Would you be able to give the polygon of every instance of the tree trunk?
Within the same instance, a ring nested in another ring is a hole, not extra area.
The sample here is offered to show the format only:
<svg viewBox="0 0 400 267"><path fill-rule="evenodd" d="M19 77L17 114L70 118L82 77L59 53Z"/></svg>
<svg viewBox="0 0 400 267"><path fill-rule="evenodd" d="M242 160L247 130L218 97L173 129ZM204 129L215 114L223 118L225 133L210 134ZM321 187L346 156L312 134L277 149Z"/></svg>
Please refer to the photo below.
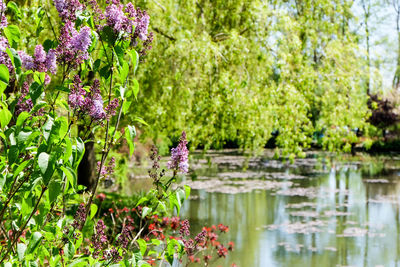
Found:
<svg viewBox="0 0 400 267"><path fill-rule="evenodd" d="M79 165L78 170L78 184L86 186L86 191L87 191L91 190L94 185L96 177L96 160L95 156L94 143L93 141L88 141L90 142L85 143L85 152L83 157ZM88 139L93 140L92 136Z"/></svg>

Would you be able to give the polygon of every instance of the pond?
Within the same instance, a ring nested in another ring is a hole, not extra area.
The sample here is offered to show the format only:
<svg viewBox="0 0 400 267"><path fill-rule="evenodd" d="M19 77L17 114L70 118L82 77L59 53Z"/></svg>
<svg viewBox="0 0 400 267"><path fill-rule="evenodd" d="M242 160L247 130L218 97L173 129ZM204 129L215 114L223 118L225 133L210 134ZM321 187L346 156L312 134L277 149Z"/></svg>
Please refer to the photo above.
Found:
<svg viewBox="0 0 400 267"><path fill-rule="evenodd" d="M184 205L181 215L190 219L193 232L199 232L202 226L222 223L228 225L230 229L225 239L235 241L235 250L227 256L227 262L217 261L212 266L230 266L233 262L240 266L398 266L400 262L400 194L400 156L377 156L361 155L355 158L344 158L338 159L328 154L310 152L305 159L298 159L293 163L274 160L271 152L267 151L260 157L246 157L233 150L221 152L198 153L191 162L192 174L181 183L192 186L191 198Z"/></svg>

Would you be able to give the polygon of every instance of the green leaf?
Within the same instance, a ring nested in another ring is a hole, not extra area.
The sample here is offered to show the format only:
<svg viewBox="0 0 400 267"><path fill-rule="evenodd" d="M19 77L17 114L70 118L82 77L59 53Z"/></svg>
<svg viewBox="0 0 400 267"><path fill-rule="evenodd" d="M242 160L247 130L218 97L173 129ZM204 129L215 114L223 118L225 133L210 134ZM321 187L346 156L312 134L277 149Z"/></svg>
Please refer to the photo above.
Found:
<svg viewBox="0 0 400 267"><path fill-rule="evenodd" d="M184 184L185 196L186 194L186 199L188 199L190 195L191 189L189 186L185 185Z"/></svg>
<svg viewBox="0 0 400 267"><path fill-rule="evenodd" d="M134 141L133 143L135 136L136 138L136 130L134 126L127 125L129 126L125 127L125 136L127 143L129 147L130 152L130 156L132 156L134 151Z"/></svg>
<svg viewBox="0 0 400 267"><path fill-rule="evenodd" d="M144 218L152 211L152 208L147 207L143 207L142 212L142 213L141 217Z"/></svg>
<svg viewBox="0 0 400 267"><path fill-rule="evenodd" d="M14 1L11 1L7 3L7 8L12 11L12 12L15 16L17 19L21 19L22 17L21 11L20 10L18 6Z"/></svg>
<svg viewBox="0 0 400 267"><path fill-rule="evenodd" d="M68 259L72 259L74 257L75 253L75 247L73 243L69 241L66 245L65 243L64 250L64 254Z"/></svg>
<svg viewBox="0 0 400 267"><path fill-rule="evenodd" d="M44 84L45 80L46 73L42 72L34 72L34 75L33 75L35 82L36 82L41 85Z"/></svg>
<svg viewBox="0 0 400 267"><path fill-rule="evenodd" d="M12 48L8 48L7 47L6 52L10 58L14 67L15 67L17 75L21 73L21 71L22 62L16 50Z"/></svg>
<svg viewBox="0 0 400 267"><path fill-rule="evenodd" d="M1 110L0 108L0 124L3 129L8 125L11 120L12 116L11 112L7 109L6 108L2 108Z"/></svg>
<svg viewBox="0 0 400 267"><path fill-rule="evenodd" d="M25 256L25 252L27 248L27 246L23 243L18 243L17 246L17 252L19 261L22 262Z"/></svg>
<svg viewBox="0 0 400 267"><path fill-rule="evenodd" d="M55 166L55 157L53 153L49 155L49 154L45 152L41 152L38 157L38 165L43 176L45 185L46 183L47 185L54 172Z"/></svg>
<svg viewBox="0 0 400 267"><path fill-rule="evenodd" d="M90 219L91 219L96 215L98 208L99 207L95 204L91 204L90 209Z"/></svg>
<svg viewBox="0 0 400 267"><path fill-rule="evenodd" d="M63 155L63 159L62 157L64 163L68 162L70 158L70 157L72 154L72 146L71 139L67 136L64 141L65 141L65 151Z"/></svg>
<svg viewBox="0 0 400 267"><path fill-rule="evenodd" d="M33 160L31 159L29 160L27 160L23 162L18 166L14 172L17 176L18 175L25 169L27 165L32 163Z"/></svg>
<svg viewBox="0 0 400 267"><path fill-rule="evenodd" d="M24 111L21 113L20 114L17 119L16 126L18 127L22 126L22 125L25 121L30 115L28 112Z"/></svg>
<svg viewBox="0 0 400 267"><path fill-rule="evenodd" d="M101 32L100 35L100 37L110 45L113 46L117 38L116 34L115 34L113 29L111 27L107 26L105 26Z"/></svg>
<svg viewBox="0 0 400 267"><path fill-rule="evenodd" d="M146 241L142 239L138 239L137 242L139 246L140 250L142 256L144 256L147 249L147 245Z"/></svg>
<svg viewBox="0 0 400 267"><path fill-rule="evenodd" d="M136 203L136 207L145 202L149 200L147 197L143 197Z"/></svg>
<svg viewBox="0 0 400 267"><path fill-rule="evenodd" d="M136 50L132 50L130 53L131 60L131 64L133 67L134 73L136 73L137 67L138 69L139 55Z"/></svg>
<svg viewBox="0 0 400 267"><path fill-rule="evenodd" d="M133 120L136 121L137 121L147 126L149 125L142 119L143 118L137 117Z"/></svg>
<svg viewBox="0 0 400 267"><path fill-rule="evenodd" d="M129 72L129 66L127 62L123 60L122 65L119 69L121 83L125 84L125 82L128 76Z"/></svg>
<svg viewBox="0 0 400 267"><path fill-rule="evenodd" d="M161 243L161 241L157 239L153 239L151 240L152 244L154 244L155 246L159 246Z"/></svg>
<svg viewBox="0 0 400 267"><path fill-rule="evenodd" d="M77 183L77 180L76 173L69 167L60 166L60 168L63 172L66 175L68 184L70 184L72 188L75 188ZM67 191L68 187L66 184L66 189Z"/></svg>
<svg viewBox="0 0 400 267"><path fill-rule="evenodd" d="M34 232L32 236L31 237L27 250L28 255L29 254L33 253L40 243L43 237L41 233L39 232Z"/></svg>
<svg viewBox="0 0 400 267"><path fill-rule="evenodd" d="M75 153L73 165L73 166L76 170L80 162L84 155L85 151L85 147L84 142L80 139L82 138L76 138L76 142L77 142L76 146L73 146L73 151L75 147Z"/></svg>
<svg viewBox="0 0 400 267"><path fill-rule="evenodd" d="M36 100L43 94L43 85L42 85L37 82L33 82L29 89L29 94L34 104L36 104Z"/></svg>
<svg viewBox="0 0 400 267"><path fill-rule="evenodd" d="M52 203L57 199L60 194L62 186L62 181L60 180L52 180L49 184L49 189L48 191L49 195L49 199L50 203Z"/></svg>
<svg viewBox="0 0 400 267"><path fill-rule="evenodd" d="M76 259L72 262L72 263L67 266L70 267L83 267L90 266L90 264L88 264L88 260L85 258L78 258Z"/></svg>
<svg viewBox="0 0 400 267"><path fill-rule="evenodd" d="M18 146L16 145L12 145L8 151L8 160L10 165L14 163L18 158L19 154Z"/></svg>
<svg viewBox="0 0 400 267"><path fill-rule="evenodd" d="M139 92L139 82L135 79L133 79L133 85L132 87L135 98L137 101L137 96Z"/></svg>
<svg viewBox="0 0 400 267"><path fill-rule="evenodd" d="M19 28L15 25L9 25L5 28L4 29L4 33L6 36L11 46L12 47L16 49L21 38L21 34Z"/></svg>
<svg viewBox="0 0 400 267"><path fill-rule="evenodd" d="M40 154L38 158L38 165L43 175L45 174L48 168L49 163L50 155L45 152L40 153Z"/></svg>
<svg viewBox="0 0 400 267"><path fill-rule="evenodd" d="M9 82L9 72L8 68L4 64L0 64L0 96L2 95L7 86Z"/></svg>

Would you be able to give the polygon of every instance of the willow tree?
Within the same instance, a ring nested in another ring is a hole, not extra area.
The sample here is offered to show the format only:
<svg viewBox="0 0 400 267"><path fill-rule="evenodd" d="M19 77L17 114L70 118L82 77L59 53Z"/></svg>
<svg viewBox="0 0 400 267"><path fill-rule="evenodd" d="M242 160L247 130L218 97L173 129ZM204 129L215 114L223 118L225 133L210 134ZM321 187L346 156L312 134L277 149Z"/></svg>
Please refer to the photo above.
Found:
<svg viewBox="0 0 400 267"><path fill-rule="evenodd" d="M350 0L261 1L257 0L248 1L172 0L160 0L141 3L151 14L155 41L151 53L156 53L157 57L151 56L139 71L142 87L138 103L134 108L150 125L143 134L168 143L171 132L177 136L184 127L193 141L192 146L220 147L230 141L242 147L263 147L271 137L273 132L277 134L276 143L285 152L300 153L313 142L313 135L318 131L323 133L323 145L331 150L349 148L350 143L356 141L355 129L363 129L368 112L365 89L360 78L364 75L356 36L348 28L353 19Z"/></svg>

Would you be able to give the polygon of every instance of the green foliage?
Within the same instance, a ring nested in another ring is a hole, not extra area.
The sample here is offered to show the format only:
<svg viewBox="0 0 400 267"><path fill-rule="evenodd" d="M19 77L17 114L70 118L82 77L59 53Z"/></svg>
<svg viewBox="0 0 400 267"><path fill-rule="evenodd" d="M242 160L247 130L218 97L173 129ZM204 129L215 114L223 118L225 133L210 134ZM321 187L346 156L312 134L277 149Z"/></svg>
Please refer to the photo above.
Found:
<svg viewBox="0 0 400 267"><path fill-rule="evenodd" d="M358 43L358 36L349 29L354 20L351 9L353 1L326 0L312 1L206 1L148 1L141 3L154 18L152 25L155 36L155 43L149 57L139 71L142 89L139 95L139 103L131 111L141 114L150 125L144 133L144 137L150 136L157 142L171 143L168 136L178 136L180 129L186 128L193 147L221 147L230 142L245 148L260 148L266 144L273 134L277 133L276 143L286 154L290 152L299 153L314 143L313 134L321 131L323 148L334 150L344 150L350 143L358 141L354 129L365 129L368 114L367 97L363 82L365 76L364 63Z"/></svg>

